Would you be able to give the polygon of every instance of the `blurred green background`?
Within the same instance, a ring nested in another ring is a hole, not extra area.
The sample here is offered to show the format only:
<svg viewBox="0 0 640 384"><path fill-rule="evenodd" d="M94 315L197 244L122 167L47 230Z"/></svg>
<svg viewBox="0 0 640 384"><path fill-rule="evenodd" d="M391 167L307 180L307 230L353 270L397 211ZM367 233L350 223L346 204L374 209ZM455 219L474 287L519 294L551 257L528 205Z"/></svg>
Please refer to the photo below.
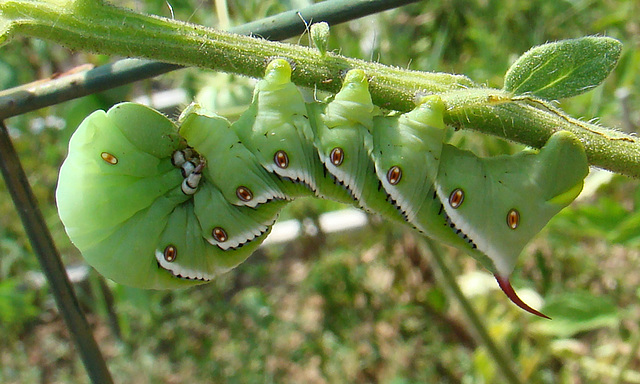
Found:
<svg viewBox="0 0 640 384"><path fill-rule="evenodd" d="M305 236L294 243L265 247L239 267L210 284L186 290L168 292L136 290L101 280L93 271L75 286L116 383L438 383L501 383L503 378L484 347L475 337L459 307L450 297L416 235L406 228L372 218L364 229L346 233ZM551 322L535 318L514 307L497 288L495 281L468 256L446 248L447 261L495 340L512 357L515 370L526 383L640 383L640 270L640 192L637 181L601 172L591 176L580 199L556 217L524 252L512 280L523 299L554 317ZM549 41L595 34L615 37L625 44L620 63L604 85L588 93L559 103L569 114L633 133L640 125L640 4L636 0L620 1L561 0L551 1L434 0L422 2L332 28L330 48L344 55L412 69L462 73L483 84L500 88L507 67L528 48ZM39 268L3 182L0 194L0 383L88 383L88 379L46 286L39 281ZM222 114L237 115L250 100L252 84L248 79L203 70L187 69L16 117L6 122L66 266L83 266L82 258L68 240L56 213L54 193L58 169L64 158L68 140L80 121L92 111L162 90L178 88ZM308 0L273 1L267 0L222 1L184 0L156 1L113 1L140 11L216 27L225 28L313 3ZM63 72L83 63L104 64L117 58L73 52L44 41L19 38L0 51L0 85L4 89ZM464 133L454 140L488 156L519 148L483 135ZM316 220L322 212L343 208L337 204L312 199L295 202L282 217ZM308 45L308 35L290 41Z"/></svg>

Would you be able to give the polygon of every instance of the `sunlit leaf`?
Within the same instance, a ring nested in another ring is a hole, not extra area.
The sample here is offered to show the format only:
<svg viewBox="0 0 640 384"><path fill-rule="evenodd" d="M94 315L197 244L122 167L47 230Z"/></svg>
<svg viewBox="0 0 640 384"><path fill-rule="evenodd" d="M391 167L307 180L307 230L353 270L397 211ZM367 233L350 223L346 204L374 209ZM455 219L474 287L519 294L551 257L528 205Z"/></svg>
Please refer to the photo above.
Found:
<svg viewBox="0 0 640 384"><path fill-rule="evenodd" d="M553 319L551 320L540 320L533 325L534 329L539 333L551 336L564 337L569 337L581 332L589 331L605 327L612 327L618 324L619 320L617 307L608 296L597 296L590 293L577 291L578 292L567 292L548 299L542 311Z"/></svg>
<svg viewBox="0 0 640 384"><path fill-rule="evenodd" d="M527 94L550 100L575 96L590 90L597 86L606 78L616 65L621 52L622 46L619 41L611 38L590 36L576 39L564 40L535 47L526 52L510 67L505 76L504 90L520 95Z"/></svg>

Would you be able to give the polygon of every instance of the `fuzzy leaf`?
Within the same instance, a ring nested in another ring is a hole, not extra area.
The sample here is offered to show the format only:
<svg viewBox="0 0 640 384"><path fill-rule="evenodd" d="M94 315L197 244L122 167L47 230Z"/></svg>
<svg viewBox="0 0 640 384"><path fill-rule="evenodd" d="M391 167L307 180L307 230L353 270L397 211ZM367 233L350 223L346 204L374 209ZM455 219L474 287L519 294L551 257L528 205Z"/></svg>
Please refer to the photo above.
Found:
<svg viewBox="0 0 640 384"><path fill-rule="evenodd" d="M325 22L318 23L311 24L310 32L311 38L314 44L319 51L324 55L327 50L330 33L329 24Z"/></svg>
<svg viewBox="0 0 640 384"><path fill-rule="evenodd" d="M599 85L615 67L619 58L622 46L620 42L612 38L604 37L589 36L576 39L564 40L535 47L526 52L510 67L505 76L504 89L517 95L528 94L549 100L571 97L585 92Z"/></svg>

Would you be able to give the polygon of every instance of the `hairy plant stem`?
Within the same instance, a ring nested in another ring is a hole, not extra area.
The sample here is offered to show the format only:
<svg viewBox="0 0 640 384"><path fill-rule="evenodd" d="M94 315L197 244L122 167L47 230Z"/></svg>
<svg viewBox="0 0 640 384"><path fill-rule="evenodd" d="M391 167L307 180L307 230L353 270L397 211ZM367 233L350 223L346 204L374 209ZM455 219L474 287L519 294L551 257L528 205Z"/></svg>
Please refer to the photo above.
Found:
<svg viewBox="0 0 640 384"><path fill-rule="evenodd" d="M374 103L384 108L405 111L412 109L418 96L428 94L439 94L448 106L445 115L446 123L461 128L477 130L535 147L541 147L556 130L570 130L578 136L584 145L592 165L630 176L640 177L640 145L634 137L572 118L545 102L531 98L515 97L503 91L481 87L464 76L442 73L411 71L345 57L330 52L322 53L315 49L242 36L168 19L140 14L95 0L2 0L0 4L0 42L4 42L17 33L54 41L69 48L105 54L138 57L191 66L196 66L261 78L267 63L275 57L284 57L294 65L292 79L297 85L335 92L340 88L342 76L350 68L361 68L369 75L371 92Z"/></svg>

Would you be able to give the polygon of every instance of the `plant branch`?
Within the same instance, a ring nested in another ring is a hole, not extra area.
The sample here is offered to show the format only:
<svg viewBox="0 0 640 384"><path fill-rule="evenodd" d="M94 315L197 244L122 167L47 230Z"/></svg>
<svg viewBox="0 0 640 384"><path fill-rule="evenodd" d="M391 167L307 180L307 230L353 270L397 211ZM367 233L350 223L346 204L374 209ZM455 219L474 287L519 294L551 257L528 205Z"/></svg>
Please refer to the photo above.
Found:
<svg viewBox="0 0 640 384"><path fill-rule="evenodd" d="M292 78L297 85L335 92L339 89L344 71L353 68L362 68L369 76L373 102L384 108L406 111L414 107L416 97L422 94L441 94L447 106L445 122L460 128L473 129L540 148L555 131L563 129L573 131L582 141L592 165L630 176L640 177L640 145L634 137L569 117L546 102L530 97L515 96L505 91L480 87L464 76L442 73L410 71L346 57L301 46L270 42L158 17L138 14L132 11L114 7L96 0L55 1L51 0L5 0L0 3L0 31L5 40L18 33L55 41L70 48L114 55L132 56L167 61L176 64L203 67L260 78L267 63L275 57L283 57L292 62L295 69Z"/></svg>
<svg viewBox="0 0 640 384"><path fill-rule="evenodd" d="M54 78L41 80L9 89L0 91L0 119L4 119L73 99L163 74L184 67L177 64L139 59L124 59L95 68L70 71ZM321 20L333 25L417 1L417 0L328 0L296 11L288 11L266 18L231 28L230 32L239 34L260 36L273 40L280 40L292 37L304 32L307 27L301 20Z"/></svg>
<svg viewBox="0 0 640 384"><path fill-rule="evenodd" d="M541 148L553 133L562 130L570 131L578 137L584 146L591 165L636 178L640 177L640 144L637 138L606 127L573 118L543 100L530 97L516 97L502 90L483 88L445 92L441 96L447 106L444 123L460 128L474 129L533 147Z"/></svg>
<svg viewBox="0 0 640 384"><path fill-rule="evenodd" d="M522 382L514 370L515 364L508 356L494 341L485 325L463 293L453 274L447 265L439 248L428 236L421 239L421 249L427 248L433 257L435 264L443 280L444 285L449 289L455 300L460 306L467 317L475 333L480 339L495 362L505 381L510 384L517 384Z"/></svg>
<svg viewBox="0 0 640 384"><path fill-rule="evenodd" d="M176 64L207 68L259 78L263 75L267 64L274 58L282 57L292 62L295 69L291 78L297 85L337 92L340 88L342 75L351 68L361 68L372 75L371 88L378 105L392 109L407 110L412 108L415 95L418 91L433 93L455 88L473 86L473 82L464 76L403 70L330 53L322 54L317 50L306 47L269 41L230 33L159 17L140 14L95 0L74 0L64 1L42 0L6 0L0 3L0 31L5 40L17 33L54 41L68 48L98 53L159 60Z"/></svg>
<svg viewBox="0 0 640 384"><path fill-rule="evenodd" d="M103 383L108 384L113 382L105 361L96 342L93 337L92 331L79 305L77 298L61 261L60 257L29 184L14 148L4 122L0 122L0 168L8 189L42 269L47 278L53 296L81 357L89 376L93 383Z"/></svg>

